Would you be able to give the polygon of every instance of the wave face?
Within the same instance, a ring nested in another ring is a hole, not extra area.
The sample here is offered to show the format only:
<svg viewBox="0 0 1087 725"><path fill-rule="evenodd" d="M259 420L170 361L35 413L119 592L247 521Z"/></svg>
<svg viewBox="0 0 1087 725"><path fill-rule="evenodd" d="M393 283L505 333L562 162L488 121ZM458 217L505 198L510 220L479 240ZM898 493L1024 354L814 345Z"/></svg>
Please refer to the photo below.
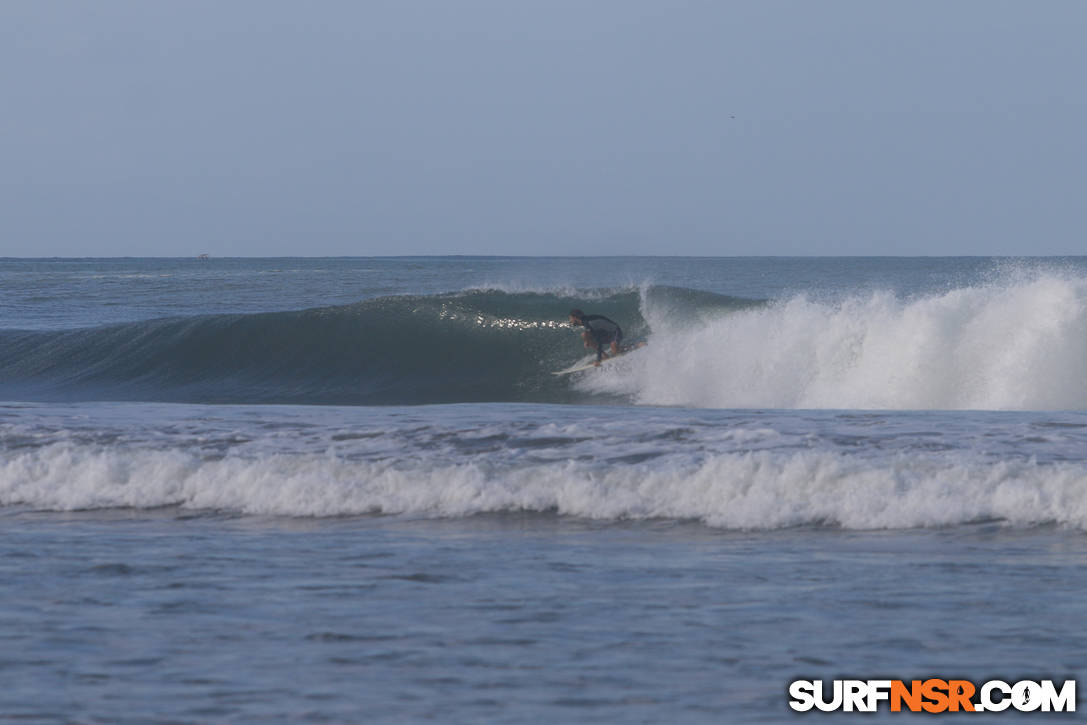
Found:
<svg viewBox="0 0 1087 725"><path fill-rule="evenodd" d="M829 302L797 296L760 307L679 322L660 322L648 305L646 318L653 332L651 344L621 370L603 370L578 381L585 393L609 393L642 404L708 407L794 409L896 409L1087 410L1087 279L1040 272L1029 276L906 299L878 291Z"/></svg>
<svg viewBox="0 0 1087 725"><path fill-rule="evenodd" d="M1087 279L1073 274L1034 270L986 283L909 296L877 291L842 295L832 300L801 294L766 302L677 287L651 286L604 290L471 290L453 294L383 297L350 305L296 311L172 318L63 331L0 331L0 397L17 400L126 400L182 402L358 404L407 404L469 402L617 402L666 406L783 409L944 409L1087 410ZM629 339L647 339L650 345L607 367L563 379L549 375L585 355L577 333L564 323L571 306L606 315L622 323Z"/></svg>
<svg viewBox="0 0 1087 725"><path fill-rule="evenodd" d="M577 306L621 320L629 338L648 334L640 309L647 303L668 314L686 318L708 308L723 311L755 304L722 295L667 287L590 292L508 292L497 290L474 290L456 294L384 297L350 305L296 311L172 318L56 332L0 331L0 398L29 400L134 400L176 402L360 404L399 404L510 401L569 402L587 397L549 374L585 353L575 332L564 323L567 311Z"/></svg>

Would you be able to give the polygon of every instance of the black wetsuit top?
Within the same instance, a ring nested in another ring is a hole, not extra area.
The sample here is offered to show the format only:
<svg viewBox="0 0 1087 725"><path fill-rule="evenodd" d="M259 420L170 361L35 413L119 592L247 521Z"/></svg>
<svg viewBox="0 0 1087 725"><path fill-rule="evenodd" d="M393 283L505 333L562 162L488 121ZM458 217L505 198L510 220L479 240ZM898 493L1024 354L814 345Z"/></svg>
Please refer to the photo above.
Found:
<svg viewBox="0 0 1087 725"><path fill-rule="evenodd" d="M584 315L581 319L581 323L592 335L597 347L597 361L603 360L605 347L614 341L618 345L622 339L622 331L619 325L610 319L600 315Z"/></svg>

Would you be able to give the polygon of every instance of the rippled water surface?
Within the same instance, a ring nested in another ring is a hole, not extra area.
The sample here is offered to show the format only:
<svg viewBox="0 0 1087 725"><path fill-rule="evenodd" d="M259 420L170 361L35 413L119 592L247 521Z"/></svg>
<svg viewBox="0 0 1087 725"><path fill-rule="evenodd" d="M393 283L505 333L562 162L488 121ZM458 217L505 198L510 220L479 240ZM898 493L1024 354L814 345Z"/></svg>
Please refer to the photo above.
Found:
<svg viewBox="0 0 1087 725"><path fill-rule="evenodd" d="M407 258L308 260L0 260L0 719L52 722L631 722L744 723L793 721L786 690L792 679L1072 679L1087 671L1087 642L1081 632L1087 586L1087 277L1084 259L599 259ZM571 376L551 375L586 355L577 331L563 323L573 305L614 317L641 348L602 368ZM1053 720L1053 716L976 715L971 722Z"/></svg>
<svg viewBox="0 0 1087 725"><path fill-rule="evenodd" d="M1087 668L1087 643L1079 626L1085 589L1081 574L1087 542L1055 528L1016 532L988 523L924 532L845 532L836 530L720 531L680 522L596 522L544 513L502 514L436 521L395 518L273 519L168 510L48 514L9 510L0 517L3 596L0 712L29 720L138 722L176 720L396 722L435 719L445 722L774 722L787 720L786 683L793 678L966 673L975 678L1076 674Z"/></svg>

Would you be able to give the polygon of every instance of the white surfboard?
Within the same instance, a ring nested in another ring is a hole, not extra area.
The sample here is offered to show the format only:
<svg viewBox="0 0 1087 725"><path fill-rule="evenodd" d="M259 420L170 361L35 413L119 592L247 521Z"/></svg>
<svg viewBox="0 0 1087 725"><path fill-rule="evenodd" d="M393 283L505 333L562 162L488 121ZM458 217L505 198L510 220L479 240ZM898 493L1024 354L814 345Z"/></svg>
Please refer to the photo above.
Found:
<svg viewBox="0 0 1087 725"><path fill-rule="evenodd" d="M552 374L558 376L570 374L595 368L596 355L590 355L583 358L570 367L557 371L553 371ZM641 348L645 346L645 342L640 342L630 349L616 356L608 357L601 361L601 366L605 366L620 359L633 350Z"/></svg>
<svg viewBox="0 0 1087 725"><path fill-rule="evenodd" d="M590 356L581 360L570 367L557 371L553 371L552 374L558 376L574 373L591 369L595 367L595 356ZM617 357L610 357L601 361L602 366L617 359Z"/></svg>

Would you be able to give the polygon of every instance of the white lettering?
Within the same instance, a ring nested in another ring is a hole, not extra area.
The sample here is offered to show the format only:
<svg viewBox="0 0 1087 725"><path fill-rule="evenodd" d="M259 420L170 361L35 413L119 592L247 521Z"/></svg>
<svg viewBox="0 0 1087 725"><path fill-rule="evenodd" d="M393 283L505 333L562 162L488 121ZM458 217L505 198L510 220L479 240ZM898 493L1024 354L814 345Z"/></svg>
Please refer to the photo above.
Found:
<svg viewBox="0 0 1087 725"><path fill-rule="evenodd" d="M889 695L891 684L891 680L868 680L869 688L867 702L867 711L874 712L878 709L880 701L889 700Z"/></svg>
<svg viewBox="0 0 1087 725"><path fill-rule="evenodd" d="M1016 682L1012 689L1012 693L1011 698L1013 706L1019 711L1028 712L1036 710L1041 706L1041 688L1037 683L1027 680Z"/></svg>
<svg viewBox="0 0 1087 725"><path fill-rule="evenodd" d="M834 680L832 685L833 689L833 697L829 702L824 699L823 686L823 681L819 681L815 682L815 706L820 710L826 712L831 712L840 708L843 702L842 681L838 680Z"/></svg>
<svg viewBox="0 0 1087 725"><path fill-rule="evenodd" d="M993 680L984 684L980 692L980 706L976 706L976 710L999 712L1005 710L1012 704L1010 697L1012 690L1011 686L1006 682L998 680ZM992 694L994 690L999 691L1002 695L1001 699L996 701L992 700Z"/></svg>
<svg viewBox="0 0 1087 725"><path fill-rule="evenodd" d="M1075 712L1076 692L1076 680L1068 680L1063 683L1061 691L1058 693L1052 680L1042 680L1041 685L1041 697L1043 701L1042 709L1046 712L1052 711L1061 712Z"/></svg>
<svg viewBox="0 0 1087 725"><path fill-rule="evenodd" d="M849 712L858 711L863 712L868 710L866 706L866 699L867 685L865 681L859 680L847 680L843 682L844 690L843 696L844 706L844 711Z"/></svg>
<svg viewBox="0 0 1087 725"><path fill-rule="evenodd" d="M813 681L797 680L792 682L789 688L789 692L791 699L789 704L793 710L801 712L807 712L815 705L814 688Z"/></svg>

